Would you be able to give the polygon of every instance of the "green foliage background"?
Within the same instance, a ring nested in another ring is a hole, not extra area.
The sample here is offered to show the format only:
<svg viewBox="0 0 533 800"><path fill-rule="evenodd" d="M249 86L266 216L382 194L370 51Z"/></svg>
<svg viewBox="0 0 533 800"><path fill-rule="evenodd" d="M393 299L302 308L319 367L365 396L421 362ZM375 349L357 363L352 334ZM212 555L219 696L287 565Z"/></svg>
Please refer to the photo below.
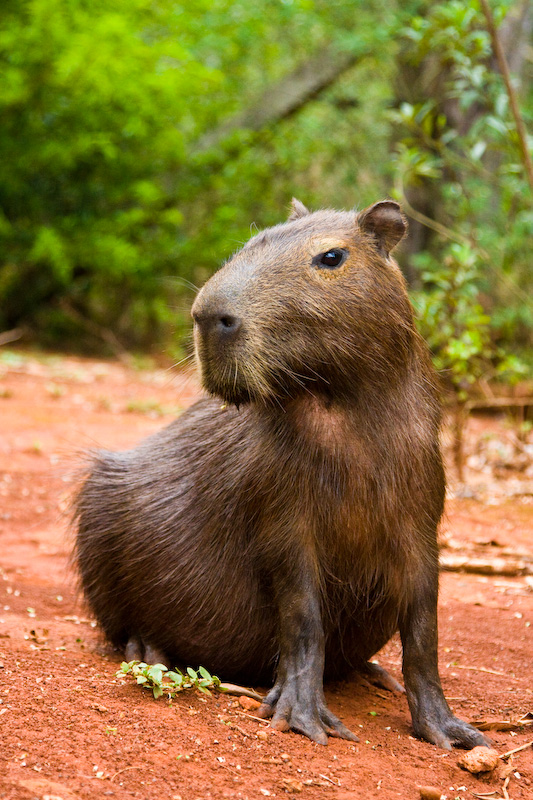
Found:
<svg viewBox="0 0 533 800"><path fill-rule="evenodd" d="M447 2L372 0L256 0L179 1L163 0L4 0L0 22L0 331L22 325L44 346L100 348L107 330L126 348L157 346L175 354L183 344L193 284L198 285L249 235L251 222L260 227L283 220L292 194L310 206L361 207L390 194L439 223L440 234L426 227L400 255L421 314L423 331L441 362L458 380L516 368L501 353L526 351L532 342L533 314L530 301L533 279L529 242L533 231L533 207L503 84L492 57L489 37L477 0ZM255 104L263 92L307 60L332 53L352 52L361 57L326 90L288 117L254 132L238 127L209 145L222 123ZM515 77L522 111L530 131L533 112L531 43ZM525 11L522 0L491 0L499 26Z"/></svg>

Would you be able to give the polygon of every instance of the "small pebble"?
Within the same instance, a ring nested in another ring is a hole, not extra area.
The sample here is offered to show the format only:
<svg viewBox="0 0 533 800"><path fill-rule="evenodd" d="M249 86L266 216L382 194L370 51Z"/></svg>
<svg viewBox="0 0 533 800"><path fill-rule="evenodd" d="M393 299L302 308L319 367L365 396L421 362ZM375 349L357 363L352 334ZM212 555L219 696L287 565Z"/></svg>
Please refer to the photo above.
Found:
<svg viewBox="0 0 533 800"><path fill-rule="evenodd" d="M440 789L434 787L428 786L419 787L420 796L421 800L441 800L442 796Z"/></svg>
<svg viewBox="0 0 533 800"><path fill-rule="evenodd" d="M457 761L458 765L464 769L474 774L486 772L490 772L496 768L500 762L499 755L496 750L487 748L482 746L478 746L463 754Z"/></svg>
<svg viewBox="0 0 533 800"><path fill-rule="evenodd" d="M255 699L245 696L240 696L238 701L241 707L249 711L255 711L260 707L261 703Z"/></svg>

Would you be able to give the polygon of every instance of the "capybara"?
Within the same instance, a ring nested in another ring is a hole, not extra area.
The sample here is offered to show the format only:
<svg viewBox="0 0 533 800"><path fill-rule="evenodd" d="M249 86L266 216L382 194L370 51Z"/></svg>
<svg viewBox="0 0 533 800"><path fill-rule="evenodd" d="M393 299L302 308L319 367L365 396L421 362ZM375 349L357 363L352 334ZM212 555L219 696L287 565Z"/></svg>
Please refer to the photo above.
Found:
<svg viewBox="0 0 533 800"><path fill-rule="evenodd" d="M312 213L296 200L288 221L258 233L203 286L193 305L195 345L203 386L212 397L199 400L169 426L126 453L97 453L90 473L77 498L77 558L85 597L110 642L126 649L126 658L205 667L225 679L274 684L258 712L279 729L292 728L325 745L328 735L356 738L327 708L323 693L323 677L343 677L355 670L370 672L390 686L396 682L369 660L399 629L403 646L403 675L415 734L445 748L485 744L483 735L451 713L442 692L437 663L438 556L436 530L443 509L444 479L438 436L439 410L434 374L426 348L416 331L402 274L389 252L405 234L406 224L398 204L386 199L358 213L323 210Z"/></svg>

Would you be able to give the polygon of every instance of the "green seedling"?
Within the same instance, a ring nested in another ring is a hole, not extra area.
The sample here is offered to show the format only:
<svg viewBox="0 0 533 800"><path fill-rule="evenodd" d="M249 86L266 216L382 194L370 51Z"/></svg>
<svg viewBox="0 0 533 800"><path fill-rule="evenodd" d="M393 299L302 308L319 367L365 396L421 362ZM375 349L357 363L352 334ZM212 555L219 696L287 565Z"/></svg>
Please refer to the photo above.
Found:
<svg viewBox="0 0 533 800"><path fill-rule="evenodd" d="M155 700L165 694L171 699L180 692L190 689L196 689L205 694L211 695L211 689L221 692L225 691L218 677L211 675L205 668L200 666L198 672L189 666L184 674L179 669L169 670L162 664L149 665L143 662L133 661L129 662L122 662L120 669L116 676L131 675L142 688L151 689Z"/></svg>

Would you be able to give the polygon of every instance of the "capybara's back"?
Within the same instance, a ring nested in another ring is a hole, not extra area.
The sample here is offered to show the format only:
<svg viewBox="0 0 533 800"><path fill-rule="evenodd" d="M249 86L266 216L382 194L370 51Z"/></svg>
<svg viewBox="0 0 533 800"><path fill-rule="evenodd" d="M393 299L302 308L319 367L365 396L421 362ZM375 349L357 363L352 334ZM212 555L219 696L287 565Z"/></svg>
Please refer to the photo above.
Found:
<svg viewBox="0 0 533 800"><path fill-rule="evenodd" d="M389 252L405 233L405 222L397 205L387 200L361 212L308 211L296 201L289 221L254 236L201 290L193 306L197 357L204 386L213 397L200 400L173 423L126 454L99 453L77 500L79 527L77 550L82 585L88 602L108 638L130 657L205 667L226 679L277 680L260 711L279 728L291 727L324 744L329 733L355 738L324 705L322 675L341 676L356 668L376 673L390 686L396 682L368 661L399 628L404 648L404 678L416 733L440 745L481 743L484 738L452 715L442 694L437 670L436 619L438 576L436 529L443 507L444 481L438 441L439 411L432 368L425 348L416 331L403 279Z"/></svg>

